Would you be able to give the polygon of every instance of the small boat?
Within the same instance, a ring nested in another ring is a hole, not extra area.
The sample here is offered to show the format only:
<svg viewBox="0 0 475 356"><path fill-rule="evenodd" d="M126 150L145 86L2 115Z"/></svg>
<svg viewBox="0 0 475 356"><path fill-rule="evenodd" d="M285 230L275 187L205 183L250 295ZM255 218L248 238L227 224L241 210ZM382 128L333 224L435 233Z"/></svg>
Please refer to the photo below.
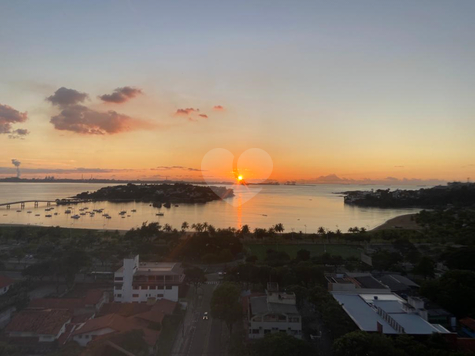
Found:
<svg viewBox="0 0 475 356"><path fill-rule="evenodd" d="M58 215L57 211L56 213L55 211L54 215Z"/></svg>
<svg viewBox="0 0 475 356"><path fill-rule="evenodd" d="M109 216L106 216L107 219L111 219L113 217Z"/></svg>
<svg viewBox="0 0 475 356"><path fill-rule="evenodd" d="M27 211L28 214L31 214L33 212L31 211Z"/></svg>
<svg viewBox="0 0 475 356"><path fill-rule="evenodd" d="M130 217L132 215L127 215L127 217Z"/></svg>
<svg viewBox="0 0 475 356"><path fill-rule="evenodd" d="M164 216L164 213L157 213L156 216Z"/></svg>
<svg viewBox="0 0 475 356"><path fill-rule="evenodd" d="M70 217L74 219L78 219L81 217L78 215L74 215Z"/></svg>
<svg viewBox="0 0 475 356"><path fill-rule="evenodd" d="M166 202L168 203L164 203L164 207L166 208L170 208L171 206L170 202Z"/></svg>
<svg viewBox="0 0 475 356"><path fill-rule="evenodd" d="M122 211L118 214L120 215L124 215L128 212L126 211Z"/></svg>
<svg viewBox="0 0 475 356"><path fill-rule="evenodd" d="M81 216L85 216L87 214L83 212L84 213L80 213Z"/></svg>
<svg viewBox="0 0 475 356"><path fill-rule="evenodd" d="M39 217L41 215L39 214L35 214L35 216Z"/></svg>
<svg viewBox="0 0 475 356"><path fill-rule="evenodd" d="M179 207L179 205L177 204L175 204L175 207Z"/></svg>
<svg viewBox="0 0 475 356"><path fill-rule="evenodd" d="M71 214L71 210L67 210L66 209L65 214Z"/></svg>
<svg viewBox="0 0 475 356"><path fill-rule="evenodd" d="M263 214L261 215L267 217L267 214Z"/></svg>
<svg viewBox="0 0 475 356"><path fill-rule="evenodd" d="M125 218L125 216L121 216L121 218Z"/></svg>
<svg viewBox="0 0 475 356"><path fill-rule="evenodd" d="M46 216L45 214L45 217L50 218L53 216L51 214L47 214Z"/></svg>
<svg viewBox="0 0 475 356"><path fill-rule="evenodd" d="M22 210L18 210L15 212L22 212Z"/></svg>
<svg viewBox="0 0 475 356"><path fill-rule="evenodd" d="M136 212L136 209L132 209L131 212Z"/></svg>

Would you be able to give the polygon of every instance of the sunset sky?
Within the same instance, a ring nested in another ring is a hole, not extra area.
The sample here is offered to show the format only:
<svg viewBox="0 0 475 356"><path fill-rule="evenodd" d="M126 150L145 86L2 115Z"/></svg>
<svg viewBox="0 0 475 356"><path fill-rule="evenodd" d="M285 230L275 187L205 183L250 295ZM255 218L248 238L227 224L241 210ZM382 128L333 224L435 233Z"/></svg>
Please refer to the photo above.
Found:
<svg viewBox="0 0 475 356"><path fill-rule="evenodd" d="M2 1L0 8L0 177L15 175L12 158L21 162L22 177L91 177L158 179L200 179L203 158L212 148L228 149L236 159L249 148L258 148L268 153L274 163L271 178L281 180L311 179L332 174L354 180L394 178L456 180L475 179L475 1L240 1L19 1Z"/></svg>

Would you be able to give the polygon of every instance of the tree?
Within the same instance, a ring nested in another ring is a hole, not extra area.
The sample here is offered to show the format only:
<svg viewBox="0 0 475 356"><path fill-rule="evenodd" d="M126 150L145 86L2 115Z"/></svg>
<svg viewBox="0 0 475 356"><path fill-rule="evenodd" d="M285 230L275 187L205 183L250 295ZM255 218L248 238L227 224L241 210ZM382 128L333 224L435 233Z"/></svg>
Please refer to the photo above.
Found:
<svg viewBox="0 0 475 356"><path fill-rule="evenodd" d="M211 300L211 317L224 321L228 328L230 335L232 335L233 324L241 320L242 316L242 306L239 302L240 290L235 284L227 282L220 285L214 290Z"/></svg>
<svg viewBox="0 0 475 356"><path fill-rule="evenodd" d="M450 270L438 279L424 283L421 288L421 294L439 304L459 318L467 316L471 317L475 317L475 305L473 302L475 299L475 272L471 271L455 270Z"/></svg>
<svg viewBox="0 0 475 356"><path fill-rule="evenodd" d="M423 276L426 280L428 277L433 278L434 278L435 274L435 264L433 260L429 257L427 256L423 256L420 261L415 267L412 272L412 273Z"/></svg>
<svg viewBox="0 0 475 356"><path fill-rule="evenodd" d="M285 229L282 223L279 223L274 226L274 230L278 233L282 233L286 230Z"/></svg>
<svg viewBox="0 0 475 356"><path fill-rule="evenodd" d="M391 339L383 335L375 334L370 334L363 331L355 331L338 338L333 345L334 356L378 356L382 355L389 356L403 355L405 354L396 349Z"/></svg>
<svg viewBox="0 0 475 356"><path fill-rule="evenodd" d="M248 225L243 225L241 228L241 233L242 235L246 235L250 234L250 229Z"/></svg>
<svg viewBox="0 0 475 356"><path fill-rule="evenodd" d="M189 226L188 222L184 221L181 226L181 231L184 232L189 228Z"/></svg>
<svg viewBox="0 0 475 356"><path fill-rule="evenodd" d="M202 284L206 282L207 280L205 273L201 268L197 267L193 267L193 268L186 269L184 272L186 277L185 276L187 283L191 284L195 287L195 291L197 291L198 287Z"/></svg>
<svg viewBox="0 0 475 356"><path fill-rule="evenodd" d="M290 355L295 356L312 356L316 354L311 345L304 341L296 338L285 333L278 332L267 334L264 338L256 340L251 346L251 356L286 356Z"/></svg>
<svg viewBox="0 0 475 356"><path fill-rule="evenodd" d="M310 258L310 251L309 251L305 249L300 249L302 250L297 251L297 259L301 261L308 261Z"/></svg>
<svg viewBox="0 0 475 356"><path fill-rule="evenodd" d="M167 232L168 233L169 233L173 230L172 226L167 223L163 226L163 230Z"/></svg>

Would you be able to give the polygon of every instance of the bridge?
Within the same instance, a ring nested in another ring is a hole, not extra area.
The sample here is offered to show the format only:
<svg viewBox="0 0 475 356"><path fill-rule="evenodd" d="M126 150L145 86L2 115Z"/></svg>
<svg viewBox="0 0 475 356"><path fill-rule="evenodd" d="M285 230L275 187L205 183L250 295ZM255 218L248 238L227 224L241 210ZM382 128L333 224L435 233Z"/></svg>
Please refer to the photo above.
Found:
<svg viewBox="0 0 475 356"><path fill-rule="evenodd" d="M46 200L23 200L25 201L20 201L5 203L1 203L0 206L6 206L7 209L10 209L11 205L15 205L19 204L21 209L24 209L27 202L28 203L34 203L34 208L38 207L39 203L47 203L47 207L51 205L51 203L56 203L56 201Z"/></svg>

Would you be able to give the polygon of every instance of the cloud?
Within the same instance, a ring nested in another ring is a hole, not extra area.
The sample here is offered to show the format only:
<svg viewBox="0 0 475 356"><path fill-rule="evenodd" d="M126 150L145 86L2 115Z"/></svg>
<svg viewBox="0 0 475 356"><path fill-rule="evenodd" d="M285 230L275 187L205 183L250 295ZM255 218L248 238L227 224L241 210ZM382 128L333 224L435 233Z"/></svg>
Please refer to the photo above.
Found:
<svg viewBox="0 0 475 356"><path fill-rule="evenodd" d="M187 116L195 112L199 112L199 109L189 108L185 108L187 109L177 109L175 115L180 115Z"/></svg>
<svg viewBox="0 0 475 356"><path fill-rule="evenodd" d="M172 170L184 170L196 172L200 172L203 170L199 169L182 166L159 166L155 168L151 168L151 170L157 170L161 171Z"/></svg>
<svg viewBox="0 0 475 356"><path fill-rule="evenodd" d="M126 87L116 88L112 94L106 94L99 96L98 97L102 100L109 103L123 103L143 93L141 89L133 88L134 87L124 86Z"/></svg>
<svg viewBox="0 0 475 356"><path fill-rule="evenodd" d="M22 113L7 105L0 104L0 134L7 134L11 133L11 129L12 129L11 125L20 122L24 122L28 119L27 112Z"/></svg>
<svg viewBox="0 0 475 356"><path fill-rule="evenodd" d="M224 107L220 105L217 105L213 107L213 110L218 111L224 111L225 109Z"/></svg>
<svg viewBox="0 0 475 356"><path fill-rule="evenodd" d="M20 139L18 138L24 139L24 137L30 133L27 129L17 129L13 131L12 131L8 137L11 139Z"/></svg>
<svg viewBox="0 0 475 356"><path fill-rule="evenodd" d="M68 106L73 105L84 102L88 97L88 93L82 93L73 89L69 89L64 87L61 87L52 95L45 99L50 102L54 105L64 108Z"/></svg>
<svg viewBox="0 0 475 356"><path fill-rule="evenodd" d="M393 167L397 168L403 168L406 166L400 165L397 165Z"/></svg>
<svg viewBox="0 0 475 356"><path fill-rule="evenodd" d="M25 174L94 174L103 173L126 172L133 172L137 170L131 169L113 169L91 168L85 168L81 167L79 168L69 168L65 169L59 168L22 168L22 173ZM0 167L0 174L16 174L17 171L16 168L10 167ZM22 163L17 160L12 160L12 164L17 167Z"/></svg>
<svg viewBox="0 0 475 356"><path fill-rule="evenodd" d="M208 118L208 115L204 114L199 114L200 117L204 118Z"/></svg>
<svg viewBox="0 0 475 356"><path fill-rule="evenodd" d="M94 135L116 134L122 132L130 131L141 128L152 127L150 123L121 114L115 111L99 112L88 108L82 105L72 105L63 109L60 114L52 117L50 121L57 130L65 130L81 134Z"/></svg>

